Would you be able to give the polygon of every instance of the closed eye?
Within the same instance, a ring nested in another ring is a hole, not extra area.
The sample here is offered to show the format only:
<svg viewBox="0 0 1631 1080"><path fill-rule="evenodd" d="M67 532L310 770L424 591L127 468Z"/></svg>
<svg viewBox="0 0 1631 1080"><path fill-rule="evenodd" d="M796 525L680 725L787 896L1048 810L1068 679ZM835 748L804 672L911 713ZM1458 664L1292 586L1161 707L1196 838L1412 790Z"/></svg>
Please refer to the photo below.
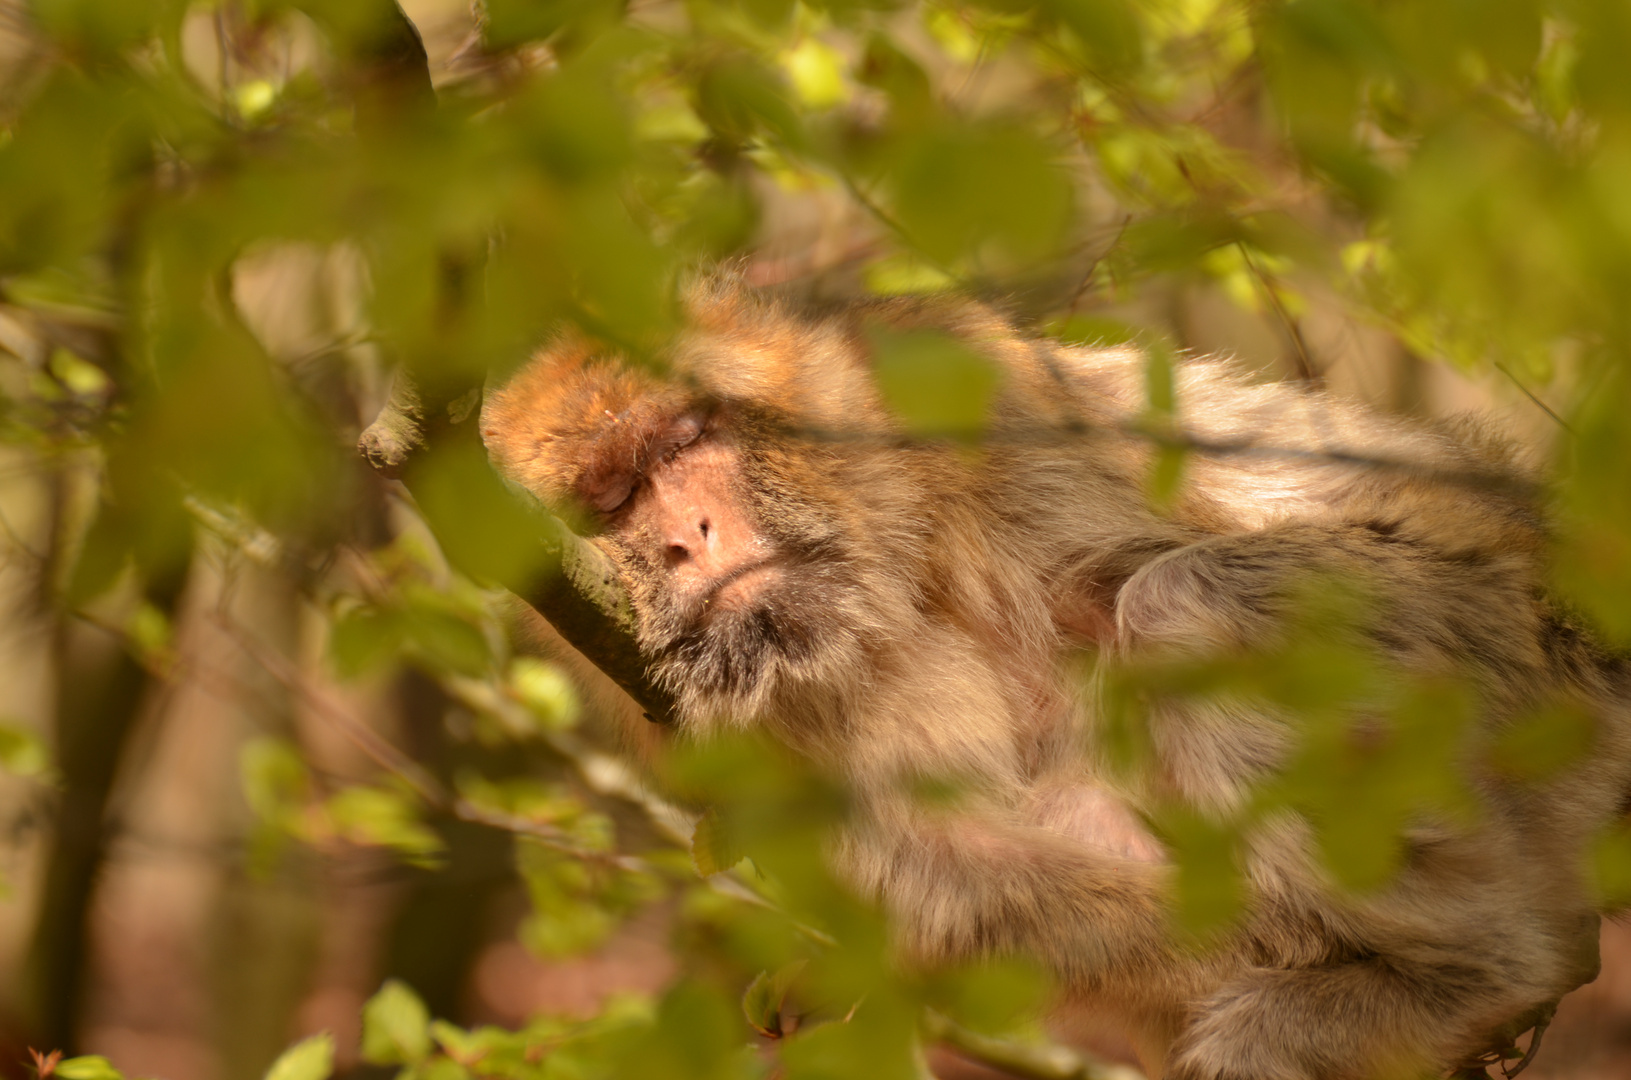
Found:
<svg viewBox="0 0 1631 1080"><path fill-rule="evenodd" d="M700 438L703 430L700 423L690 419L677 425L663 436L654 447L653 459L663 464L672 463L681 452L695 444Z"/></svg>
<svg viewBox="0 0 1631 1080"><path fill-rule="evenodd" d="M628 505L640 485L640 478L632 477L625 482L613 485L593 494L588 500L596 511L606 515L614 514Z"/></svg>

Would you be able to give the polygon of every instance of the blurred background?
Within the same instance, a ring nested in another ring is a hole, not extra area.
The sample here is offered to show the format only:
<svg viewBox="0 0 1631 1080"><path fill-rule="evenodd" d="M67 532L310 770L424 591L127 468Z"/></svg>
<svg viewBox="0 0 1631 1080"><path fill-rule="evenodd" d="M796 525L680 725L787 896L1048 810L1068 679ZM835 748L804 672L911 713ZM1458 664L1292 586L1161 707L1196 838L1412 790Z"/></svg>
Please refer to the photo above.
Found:
<svg viewBox="0 0 1631 1080"><path fill-rule="evenodd" d="M0 0L0 1076L34 1075L29 1048L104 1055L125 1075L195 1080L258 1078L291 1041L329 1031L338 1073L476 1068L403 997L373 1006L378 1032L400 1012L415 1036L364 1040L364 1006L389 978L452 1025L531 1028L533 1048L656 999L659 1029L704 985L727 1050L641 1075L737 1075L763 1066L729 1057L766 1019L736 1002L756 972L732 936L741 901L698 884L677 822L601 735L592 705L555 669L515 651L504 595L470 569L516 556L474 519L454 570L400 485L373 474L353 448L402 368L443 401L520 362L553 327L570 320L639 354L669 326L675 282L689 269L738 258L750 280L814 298L958 288L1001 302L1029 326L1079 342L1150 341L1191 353L1228 353L1266 378L1299 378L1404 414L1490 413L1553 478L1561 520L1558 587L1622 644L1631 628L1631 440L1624 407L1631 350L1631 15L1606 0L1397 5L1361 0L931 0L404 0L400 9L374 0ZM1631 928L1605 924L1603 977L1567 1000L1530 1077L1631 1076ZM943 1049L929 1059L941 1077L994 1075ZM520 1052L510 1076L545 1069L549 1054Z"/></svg>

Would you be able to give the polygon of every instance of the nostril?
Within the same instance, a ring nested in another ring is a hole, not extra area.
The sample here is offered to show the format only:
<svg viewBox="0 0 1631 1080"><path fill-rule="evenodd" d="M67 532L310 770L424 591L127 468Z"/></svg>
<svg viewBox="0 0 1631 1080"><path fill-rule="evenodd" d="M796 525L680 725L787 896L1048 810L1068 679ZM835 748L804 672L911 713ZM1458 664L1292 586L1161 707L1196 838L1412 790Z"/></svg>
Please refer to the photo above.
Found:
<svg viewBox="0 0 1631 1080"><path fill-rule="evenodd" d="M690 560L690 552L687 546L682 543L675 542L668 545L666 551L667 560L670 566L678 565Z"/></svg>
<svg viewBox="0 0 1631 1080"><path fill-rule="evenodd" d="M710 532L710 523L705 519L699 522L698 529L701 536L705 541L708 537Z"/></svg>

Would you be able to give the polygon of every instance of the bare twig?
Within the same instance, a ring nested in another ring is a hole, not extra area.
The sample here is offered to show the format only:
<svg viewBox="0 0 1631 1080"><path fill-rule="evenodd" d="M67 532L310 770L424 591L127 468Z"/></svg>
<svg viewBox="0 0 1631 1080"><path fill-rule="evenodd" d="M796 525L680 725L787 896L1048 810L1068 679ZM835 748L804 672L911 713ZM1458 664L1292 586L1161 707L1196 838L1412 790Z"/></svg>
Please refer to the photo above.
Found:
<svg viewBox="0 0 1631 1080"><path fill-rule="evenodd" d="M969 284L967 279L944 261L926 252L905 225L884 208L847 172L840 172L840 177L846 189L860 206L949 279L966 288Z"/></svg>
<svg viewBox="0 0 1631 1080"><path fill-rule="evenodd" d="M698 815L663 798L642 781L636 772L620 759L596 749L570 732L546 730L539 734L551 750L571 764L586 786L597 795L618 799L639 809L665 839L682 848L690 848ZM474 711L496 716L511 729L534 727L522 704L499 694L491 682L452 675L442 680L442 685L453 698Z"/></svg>
<svg viewBox="0 0 1631 1080"><path fill-rule="evenodd" d="M1119 245L1132 219L1133 214L1129 213L1124 216L1111 242L1097 255L1093 258L1072 295L1067 311L1067 317L1074 315L1093 280L1100 265Z"/></svg>
<svg viewBox="0 0 1631 1080"><path fill-rule="evenodd" d="M430 806L464 820L524 836L569 858L632 873L653 874L656 868L640 857L583 847L563 831L547 823L496 811L449 793L403 753L346 710L315 690L290 662L258 642L232 620L218 617L215 621L275 679L331 723L377 765L410 786ZM574 768L585 785L596 794L617 799L637 808L663 837L680 849L689 850L697 816L651 792L625 764L565 732L542 733L548 746ZM456 699L474 709L501 714L522 707L497 693L487 682L452 676L442 684ZM729 873L708 877L708 886L721 894L758 907L777 908L774 903ZM794 920L795 929L816 944L831 948L837 943L829 934Z"/></svg>
<svg viewBox="0 0 1631 1080"><path fill-rule="evenodd" d="M649 873L653 870L644 860L615 852L587 848L573 840L566 832L550 824L486 808L466 798L452 794L408 756L359 719L315 689L294 665L275 651L264 646L239 624L227 617L216 615L213 620L240 648L290 692L330 723L380 768L409 786L428 806L464 821L482 824L532 839L544 846L576 860L632 872ZM688 844L688 836L679 842Z"/></svg>
<svg viewBox="0 0 1631 1080"><path fill-rule="evenodd" d="M1210 457L1264 457L1361 466L1474 489L1511 491L1516 494L1532 494L1533 484L1503 472L1444 467L1339 448L1291 446L1243 439L1211 439L1170 427L1151 425L1134 418L1107 423L1081 419L1058 424L1010 425L983 434L978 442L997 446L1058 444L1093 438L1134 439ZM777 430L792 437L827 443L843 443L909 450L932 450L944 447L944 439L905 435L883 430L847 430L785 424Z"/></svg>
<svg viewBox="0 0 1631 1080"><path fill-rule="evenodd" d="M629 873L652 874L654 870L649 863L638 857L611 851L587 848L575 842L563 830L546 823L481 807L467 799L458 798L447 808L460 820L484 825L528 838L542 846L580 862L602 865Z"/></svg>
<svg viewBox="0 0 1631 1080"><path fill-rule="evenodd" d="M1573 428L1557 413L1531 390L1511 371L1502 363L1498 361L1493 361L1493 366L1510 380L1526 397L1571 436L1576 434Z"/></svg>
<svg viewBox="0 0 1631 1080"><path fill-rule="evenodd" d="M1299 379L1310 384L1318 383L1323 378L1313 364L1308 347L1298 323L1285 308L1274 282L1252 257L1245 243L1236 240L1236 245L1248 267L1277 316L1293 345Z"/></svg>
<svg viewBox="0 0 1631 1080"><path fill-rule="evenodd" d="M444 807L451 803L440 784L414 761L367 725L314 689L293 664L276 651L265 646L232 619L216 614L212 619L245 653L282 685L314 711L332 723L361 752L380 767L403 781L430 805Z"/></svg>

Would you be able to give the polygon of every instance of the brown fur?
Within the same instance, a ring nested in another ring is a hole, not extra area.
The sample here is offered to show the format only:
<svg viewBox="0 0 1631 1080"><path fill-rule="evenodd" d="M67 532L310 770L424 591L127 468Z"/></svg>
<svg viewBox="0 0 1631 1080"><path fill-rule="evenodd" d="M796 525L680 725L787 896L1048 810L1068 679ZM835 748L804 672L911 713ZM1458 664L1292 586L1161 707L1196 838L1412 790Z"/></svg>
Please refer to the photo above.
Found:
<svg viewBox="0 0 1631 1080"><path fill-rule="evenodd" d="M1441 1069L1485 1048L1492 1033L1592 976L1596 921L1583 879L1583 849L1631 790L1626 674L1545 599L1543 526L1527 476L1497 440L1390 419L1298 386L1253 384L1220 360L1187 360L1177 368L1178 420L1189 439L1228 451L1195 454L1170 514L1152 511L1143 493L1151 445L1121 432L1144 408L1144 361L1134 350L1068 348L1022 335L991 309L961 300L888 300L821 313L798 311L724 277L693 290L690 328L671 349L672 378L630 374L585 342L563 338L489 400L482 420L489 450L502 471L548 499L580 499L608 513L601 543L630 586L653 671L679 698L683 733L755 726L850 780L865 811L836 854L849 878L899 912L902 946L931 961L1024 950L1045 959L1077 999L1123 1016L1153 1069L1183 1080L1320 1080ZM1522 708L1562 695L1590 706L1600 723L1591 758L1542 786L1511 783L1468 765L1487 806L1476 824L1421 826L1400 877L1375 895L1345 896L1325 880L1300 819L1278 819L1254 833L1247 865L1252 914L1222 946L1194 953L1172 943L1169 865L1136 814L1152 800L1177 799L1204 812L1226 812L1284 760L1289 733L1275 718L1223 705L1164 708L1151 721L1156 765L1136 791L1106 779L1093 751L1093 708L1076 686L1072 656L1087 637L1120 658L1218 655L1271 642L1286 628L1290 593L1314 573L1359 580L1379 605L1376 645L1412 671L1473 671L1484 709L1475 739L1486 740ZM904 442L873 384L866 328L948 331L992 358L1004 377L980 450ZM674 584L689 555L663 532L702 499L727 500L780 562L709 611L713 591ZM696 417L719 463L678 512L664 510L669 431L679 417ZM972 780L978 804L955 818L926 815L904 792L925 774Z"/></svg>

